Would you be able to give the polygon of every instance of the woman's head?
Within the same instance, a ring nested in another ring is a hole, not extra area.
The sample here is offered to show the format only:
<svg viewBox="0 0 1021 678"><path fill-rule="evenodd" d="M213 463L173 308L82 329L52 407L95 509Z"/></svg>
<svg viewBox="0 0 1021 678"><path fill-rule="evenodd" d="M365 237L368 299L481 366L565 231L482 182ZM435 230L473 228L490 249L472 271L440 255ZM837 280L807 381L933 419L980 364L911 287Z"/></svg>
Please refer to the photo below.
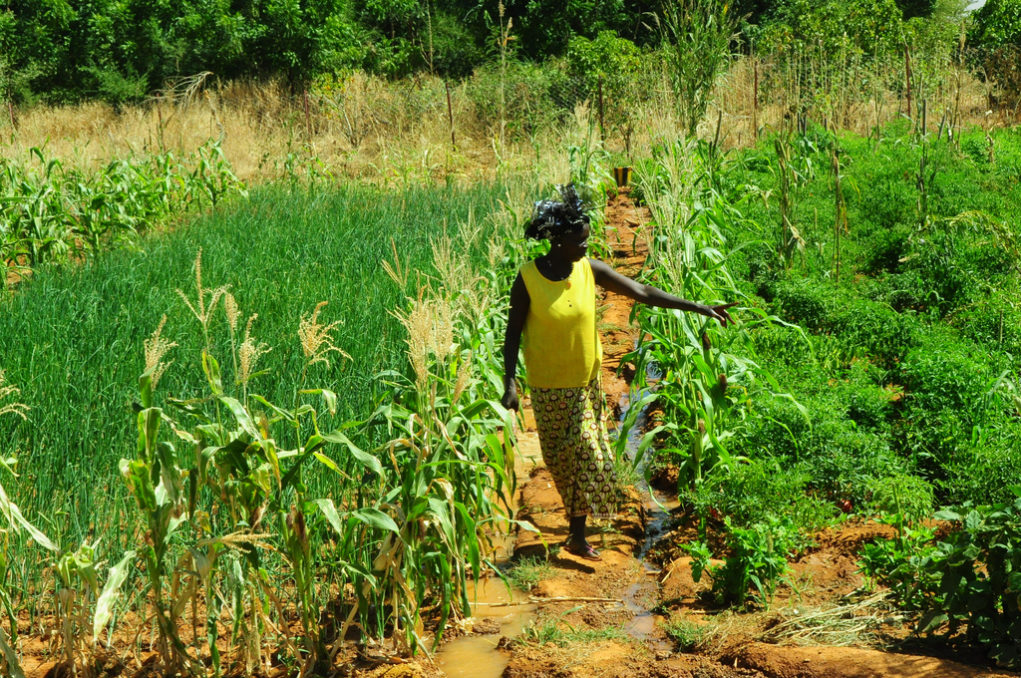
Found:
<svg viewBox="0 0 1021 678"><path fill-rule="evenodd" d="M557 187L561 195L561 200L544 200L536 203L530 220L526 226L525 233L526 238L554 240L570 234L579 234L588 228L589 218L584 211L584 205L574 186L571 184L565 187Z"/></svg>

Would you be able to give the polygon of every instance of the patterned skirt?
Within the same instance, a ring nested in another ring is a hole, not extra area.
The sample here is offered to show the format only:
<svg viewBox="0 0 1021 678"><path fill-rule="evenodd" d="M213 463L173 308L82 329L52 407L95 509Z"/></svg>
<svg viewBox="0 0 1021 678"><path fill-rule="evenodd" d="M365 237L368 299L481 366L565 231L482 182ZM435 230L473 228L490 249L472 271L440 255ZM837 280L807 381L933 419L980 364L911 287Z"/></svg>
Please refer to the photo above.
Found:
<svg viewBox="0 0 1021 678"><path fill-rule="evenodd" d="M568 518L589 515L602 519L612 519L615 515L621 494L615 471L604 418L603 400L599 380L595 379L586 386L573 388L532 388L532 405L536 420L543 459L551 472L557 489L563 501Z"/></svg>

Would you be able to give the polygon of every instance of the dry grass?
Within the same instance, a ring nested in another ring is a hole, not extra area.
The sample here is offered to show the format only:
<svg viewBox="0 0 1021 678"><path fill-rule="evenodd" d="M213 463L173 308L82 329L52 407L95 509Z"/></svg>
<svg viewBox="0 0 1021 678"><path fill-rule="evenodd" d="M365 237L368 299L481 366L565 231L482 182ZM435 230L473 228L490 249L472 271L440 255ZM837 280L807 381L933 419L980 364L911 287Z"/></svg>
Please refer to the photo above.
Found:
<svg viewBox="0 0 1021 678"><path fill-rule="evenodd" d="M891 606L887 600L890 596L889 591L882 591L864 599L812 608L790 608L780 613L777 623L762 634L760 639L766 642L790 645L817 645L844 646L868 644L874 640L875 632L891 620Z"/></svg>
<svg viewBox="0 0 1021 678"><path fill-rule="evenodd" d="M220 139L226 156L240 178L250 183L285 178L303 163L315 166L322 176L358 178L388 185L441 179L475 181L510 174L532 174L537 177L568 177L567 146L586 144L593 136L598 119L594 108L582 103L559 129L541 130L500 145L499 121L483 119L468 95L468 84L450 86L450 100L456 144L452 144L446 87L441 79L427 76L393 82L360 73L319 87L309 96L292 95L281 82L236 82L196 81L161 93L146 103L117 111L101 102L20 110L16 130L5 116L0 117L0 152L9 157L25 157L31 147L44 147L48 156L78 167L97 167L114 158L165 149L184 155L210 139ZM819 103L798 97L796 81L784 82L786 66L741 57L719 81L707 119L700 125L700 136L712 136L719 119L725 147L750 146L759 132L789 124L791 107ZM631 157L643 157L656 143L677 138L679 128L666 75L652 70L637 84L643 99L632 107ZM905 112L907 103L891 88L865 101L839 96L825 100L825 111L811 117L863 134ZM929 122L934 130L945 111L960 110L963 123L993 124L985 114L989 89L971 76L948 72L941 87L930 89ZM620 129L607 130L606 148L623 156L625 149ZM754 103L756 69L760 80L758 107ZM887 81L896 83L896 71L892 65Z"/></svg>

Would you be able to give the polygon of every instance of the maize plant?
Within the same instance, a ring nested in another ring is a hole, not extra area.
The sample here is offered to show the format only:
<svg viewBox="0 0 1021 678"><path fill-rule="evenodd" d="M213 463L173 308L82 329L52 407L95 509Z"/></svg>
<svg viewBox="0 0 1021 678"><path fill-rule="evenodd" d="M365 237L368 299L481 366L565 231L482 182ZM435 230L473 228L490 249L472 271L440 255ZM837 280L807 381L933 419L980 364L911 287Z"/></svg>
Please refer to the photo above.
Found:
<svg viewBox="0 0 1021 678"><path fill-rule="evenodd" d="M148 526L144 552L159 636L160 653L165 669L201 673L206 654L215 674L221 674L220 626L230 621L230 647L237 647L246 673L262 667L266 642L274 637L304 676L323 673L329 660L321 618L330 590L346 591L356 581L365 585L369 597L377 584L372 564L387 562L378 555L392 549L399 527L383 508L388 478L379 459L361 450L343 430L320 431L318 402L335 414L338 395L326 389L304 388L314 366L344 352L334 345L331 334L337 322L327 324L318 319L325 302L301 318L298 333L306 361L291 404L283 407L251 391L259 357L270 350L251 336L255 316L250 317L240 344L235 337L241 313L233 296L225 288L205 289L201 278L201 252L195 261L195 297L180 294L202 329L201 369L206 381L203 395L168 400L174 416L155 404L153 387L166 368L163 358L175 344L162 336L163 322L146 343L147 369L140 380L139 440L135 459L122 460L122 468ZM212 348L220 299L231 335L229 365L235 378L226 380ZM190 602L195 642L186 647L179 634ZM313 496L309 482L327 474L332 496ZM205 647L198 647L200 620L196 617L200 598L205 611ZM289 625L293 612L298 619L301 640L297 642ZM368 608L356 600L339 602L354 611ZM175 442L162 439L164 429L169 429Z"/></svg>
<svg viewBox="0 0 1021 678"><path fill-rule="evenodd" d="M755 309L742 309L758 316L754 321L726 331L701 316L664 309L639 307L640 339L635 351L623 359L635 361L638 375L659 374L655 390L642 401L646 406L655 400L663 409L663 425L647 434L640 447L643 453L655 435L668 433L662 452L673 456L680 469L679 490L696 488L708 471L717 466L728 467L744 459L729 452L727 443L738 431L751 403L751 390L763 382L778 390L774 378L746 355L750 342L745 341L749 329L760 322L780 322ZM715 166L699 156L700 148L688 144L686 154L680 144L657 154L651 172L640 179L651 199L650 206L658 234L650 244L650 261L657 277L653 283L683 298L706 300L740 295L727 266L727 243L722 230L729 220L742 218L739 212L717 194L705 172Z"/></svg>
<svg viewBox="0 0 1021 678"><path fill-rule="evenodd" d="M451 306L443 299L426 299L421 294L408 311L398 314L409 333L408 349L414 380L390 373L392 392L368 422L385 428L389 440L376 451L385 459L388 489L382 502L399 530L382 544L373 562L374 590L363 584L366 606L361 615L379 633L389 621L411 651L419 647L422 614L428 612L438 619L437 643L448 618L469 614L468 577L478 578L486 558L484 546L488 530L505 529L510 523L509 501L514 485L510 438L497 435L496 429L512 430L508 414L489 396L496 392L474 372L471 353L455 344L457 318L451 316Z"/></svg>
<svg viewBox="0 0 1021 678"><path fill-rule="evenodd" d="M55 561L54 572L56 576L55 586L57 619L65 664L73 677L80 673L86 676L95 675L92 664L96 654L98 639L103 629L111 622L115 606L135 555L134 551L127 551L117 565L110 568L105 584L100 591L101 570L103 563L97 559L98 544L90 544L87 540L73 552L62 553Z"/></svg>
<svg viewBox="0 0 1021 678"><path fill-rule="evenodd" d="M33 267L44 261L64 259L74 254L95 253L122 240L129 240L172 214L216 203L229 194L245 194L244 184L237 178L216 141L200 146L193 156L182 161L169 152L140 159L117 159L92 174L64 166L58 159L45 157L42 149L32 148L26 163L0 158L0 261Z"/></svg>

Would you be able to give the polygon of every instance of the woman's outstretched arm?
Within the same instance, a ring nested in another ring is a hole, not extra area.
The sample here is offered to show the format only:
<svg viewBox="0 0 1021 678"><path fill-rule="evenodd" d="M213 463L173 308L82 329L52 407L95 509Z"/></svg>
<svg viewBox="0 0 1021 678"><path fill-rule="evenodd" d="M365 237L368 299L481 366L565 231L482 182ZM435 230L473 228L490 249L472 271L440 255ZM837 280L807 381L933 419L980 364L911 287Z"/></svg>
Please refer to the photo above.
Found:
<svg viewBox="0 0 1021 678"><path fill-rule="evenodd" d="M522 277L519 272L511 288L509 315L503 347L504 369L504 393L500 402L508 409L518 409L518 399L516 377L517 366L521 335L530 304L530 299Z"/></svg>
<svg viewBox="0 0 1021 678"><path fill-rule="evenodd" d="M619 273L603 262L590 258L590 264L597 284L606 289L647 305L693 312L718 320L724 326L734 321L726 310L739 302L734 302L727 304L711 306L682 299L650 285L643 284Z"/></svg>

